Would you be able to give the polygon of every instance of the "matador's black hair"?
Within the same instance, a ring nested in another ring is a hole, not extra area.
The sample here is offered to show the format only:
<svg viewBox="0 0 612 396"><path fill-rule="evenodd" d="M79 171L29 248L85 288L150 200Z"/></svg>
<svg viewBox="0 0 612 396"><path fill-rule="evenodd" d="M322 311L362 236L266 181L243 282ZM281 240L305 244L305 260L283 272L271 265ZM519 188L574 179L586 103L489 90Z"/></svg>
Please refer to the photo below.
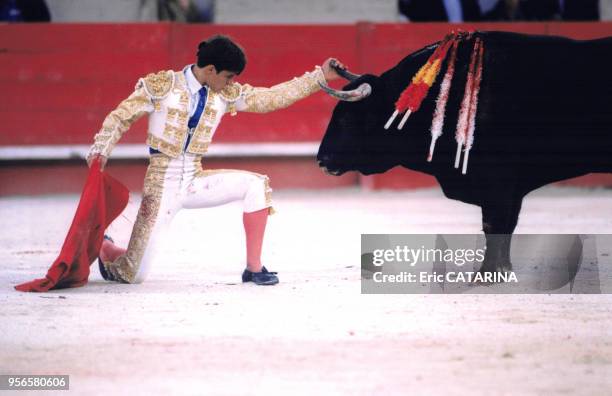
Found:
<svg viewBox="0 0 612 396"><path fill-rule="evenodd" d="M198 47L197 58L197 63L198 67L204 67L208 65L213 65L218 73L225 70L239 74L243 71L246 65L246 58L244 52L241 47L231 40L229 37L221 35L215 35L200 43Z"/></svg>

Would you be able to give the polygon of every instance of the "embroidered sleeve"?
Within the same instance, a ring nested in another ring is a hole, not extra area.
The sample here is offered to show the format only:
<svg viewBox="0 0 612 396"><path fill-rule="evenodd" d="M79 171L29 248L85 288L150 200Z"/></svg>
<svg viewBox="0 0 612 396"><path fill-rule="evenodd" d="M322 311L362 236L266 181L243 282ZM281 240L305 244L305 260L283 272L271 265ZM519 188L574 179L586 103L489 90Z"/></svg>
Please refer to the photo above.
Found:
<svg viewBox="0 0 612 396"><path fill-rule="evenodd" d="M145 114L153 111L154 107L153 100L145 88L145 79L140 79L137 84L134 92L126 99L121 102L118 107L107 115L99 132L94 136L94 142L89 151L88 158L98 154L108 157L116 144L133 123Z"/></svg>
<svg viewBox="0 0 612 396"><path fill-rule="evenodd" d="M238 111L264 113L288 107L295 102L308 96L320 89L319 82L325 83L325 78L320 67L318 65L314 71L305 73L303 76L295 78L291 80L268 88L258 87L253 87L247 84L240 86L240 95L234 103L230 102L228 106L228 110L233 116Z"/></svg>

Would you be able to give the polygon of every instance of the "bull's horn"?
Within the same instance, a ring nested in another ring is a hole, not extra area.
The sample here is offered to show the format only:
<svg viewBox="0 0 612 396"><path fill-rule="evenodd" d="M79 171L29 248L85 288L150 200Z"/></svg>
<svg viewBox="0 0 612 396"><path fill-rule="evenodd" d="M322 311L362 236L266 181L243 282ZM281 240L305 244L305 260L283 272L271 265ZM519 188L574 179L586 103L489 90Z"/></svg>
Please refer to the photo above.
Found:
<svg viewBox="0 0 612 396"><path fill-rule="evenodd" d="M338 90L331 88L325 84L319 82L320 87L327 93L331 96L343 101L350 101L350 102L362 100L363 99L371 94L372 90L371 86L367 83L363 83L353 90L347 91Z"/></svg>
<svg viewBox="0 0 612 396"><path fill-rule="evenodd" d="M335 60L330 61L330 65L335 71L338 75L344 78L349 81L353 81L359 78L361 76L352 73L347 70L340 67L339 66Z"/></svg>

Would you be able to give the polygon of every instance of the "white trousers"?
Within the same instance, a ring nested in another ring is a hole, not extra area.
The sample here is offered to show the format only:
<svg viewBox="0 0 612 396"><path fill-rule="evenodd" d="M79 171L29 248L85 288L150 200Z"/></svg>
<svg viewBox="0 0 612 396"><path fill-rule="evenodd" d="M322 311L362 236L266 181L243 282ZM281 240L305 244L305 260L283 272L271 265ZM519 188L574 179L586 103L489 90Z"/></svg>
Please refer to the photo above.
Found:
<svg viewBox="0 0 612 396"><path fill-rule="evenodd" d="M271 191L268 176L240 170L203 170L201 164L201 156L185 154L177 158L171 158L163 154L152 154L146 175L141 203L126 254L107 266L111 273L128 283L140 283L145 280L173 218L180 209L191 209L213 207L236 201L242 201L244 212L252 212L271 207Z"/></svg>

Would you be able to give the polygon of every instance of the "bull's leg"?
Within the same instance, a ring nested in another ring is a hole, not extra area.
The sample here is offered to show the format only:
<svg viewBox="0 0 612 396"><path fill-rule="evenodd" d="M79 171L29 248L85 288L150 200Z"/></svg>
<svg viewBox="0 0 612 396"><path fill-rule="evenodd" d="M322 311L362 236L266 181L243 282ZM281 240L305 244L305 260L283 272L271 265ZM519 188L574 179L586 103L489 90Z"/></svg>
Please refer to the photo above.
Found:
<svg viewBox="0 0 612 396"><path fill-rule="evenodd" d="M518 218L522 203L522 197L514 200L499 202L491 202L482 205L482 213L483 229L486 239L486 251L484 260L479 272L504 272L512 270L512 265L510 259L510 247L512 234L518 222Z"/></svg>

